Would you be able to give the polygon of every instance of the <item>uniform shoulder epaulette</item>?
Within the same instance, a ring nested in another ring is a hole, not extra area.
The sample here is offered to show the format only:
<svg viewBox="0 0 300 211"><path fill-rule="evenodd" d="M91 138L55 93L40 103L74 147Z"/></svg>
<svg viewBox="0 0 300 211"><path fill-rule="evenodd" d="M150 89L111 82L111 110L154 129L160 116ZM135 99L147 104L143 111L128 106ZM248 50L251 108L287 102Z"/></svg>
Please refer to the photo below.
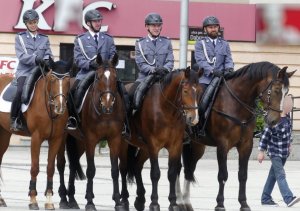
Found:
<svg viewBox="0 0 300 211"><path fill-rule="evenodd" d="M40 36L48 37L48 35L42 34L37 34Z"/></svg>
<svg viewBox="0 0 300 211"><path fill-rule="evenodd" d="M105 35L113 38L110 34L106 33L104 33Z"/></svg>
<svg viewBox="0 0 300 211"><path fill-rule="evenodd" d="M139 39L135 40L139 42L147 38L143 37L141 38L137 38Z"/></svg>
<svg viewBox="0 0 300 211"><path fill-rule="evenodd" d="M160 36L160 38L165 39L171 39L168 37L164 36Z"/></svg>
<svg viewBox="0 0 300 211"><path fill-rule="evenodd" d="M81 34L76 37L81 37L85 35L85 33Z"/></svg>
<svg viewBox="0 0 300 211"><path fill-rule="evenodd" d="M22 32L19 32L18 35L22 35L26 34L26 31Z"/></svg>

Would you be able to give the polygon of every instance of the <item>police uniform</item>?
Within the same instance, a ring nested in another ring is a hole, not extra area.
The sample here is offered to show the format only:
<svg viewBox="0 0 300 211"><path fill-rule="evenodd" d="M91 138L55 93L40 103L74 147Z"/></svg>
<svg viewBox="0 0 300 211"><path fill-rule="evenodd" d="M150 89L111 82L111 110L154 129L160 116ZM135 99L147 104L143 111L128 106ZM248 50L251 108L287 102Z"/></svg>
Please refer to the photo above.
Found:
<svg viewBox="0 0 300 211"><path fill-rule="evenodd" d="M212 41L209 37L205 37L197 41L195 45L195 58L196 62L199 66L199 68L203 68L204 72L203 76L199 79L199 83L205 84L209 84L213 77L213 75L211 74L213 70L219 70L223 71L226 69L232 68L232 70L234 66L233 62L230 48L228 42L218 37L216 40L215 48ZM202 46L204 45L205 47Z"/></svg>
<svg viewBox="0 0 300 211"><path fill-rule="evenodd" d="M174 59L173 50L171 42L169 38L163 36L159 36L156 40L156 44L151 40L149 36L142 38L137 40L135 46L135 60L139 70L137 81L143 81L143 79L151 73L154 72L156 67L164 67L170 71L174 68Z"/></svg>
<svg viewBox="0 0 300 211"><path fill-rule="evenodd" d="M25 31L25 32L18 33L15 38L15 45L16 55L19 61L15 74L17 79L21 76L28 76L33 68L36 66L35 60L36 58L37 57L45 59L49 59L49 57L53 55L52 54L50 47L50 43L47 35L41 34L37 34L35 37L35 41L29 31Z"/></svg>
<svg viewBox="0 0 300 211"><path fill-rule="evenodd" d="M74 53L74 59L76 64L80 70L77 75L76 79L82 80L89 70L89 67L90 61L96 58L97 54L100 53L103 60L107 60L111 59L116 52L116 49L113 38L109 35L105 33L100 32L98 37L98 46L94 38L88 30L87 32L81 35L77 36L75 40Z"/></svg>

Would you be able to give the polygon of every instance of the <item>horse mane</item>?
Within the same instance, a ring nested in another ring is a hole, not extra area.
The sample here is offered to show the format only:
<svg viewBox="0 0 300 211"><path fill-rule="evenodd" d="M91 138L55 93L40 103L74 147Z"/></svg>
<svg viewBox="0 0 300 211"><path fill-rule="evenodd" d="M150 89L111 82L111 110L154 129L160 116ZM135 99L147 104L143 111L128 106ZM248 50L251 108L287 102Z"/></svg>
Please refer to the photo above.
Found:
<svg viewBox="0 0 300 211"><path fill-rule="evenodd" d="M177 74L183 70L181 69L176 69L170 72L163 78L162 83L161 83L163 88L169 85L171 82L175 74Z"/></svg>
<svg viewBox="0 0 300 211"><path fill-rule="evenodd" d="M269 71L272 71L272 74L276 76L278 72L280 69L278 66L270 62L264 61L262 62L252 63L245 66L225 76L225 79L228 80L242 76L246 75L247 76L248 76L250 80L260 80L267 77ZM285 75L283 83L285 87L288 87L289 85L289 80L287 75Z"/></svg>
<svg viewBox="0 0 300 211"><path fill-rule="evenodd" d="M66 61L60 60L55 62L55 66L52 71L59 74L65 74L69 72L70 70L67 68L68 64Z"/></svg>

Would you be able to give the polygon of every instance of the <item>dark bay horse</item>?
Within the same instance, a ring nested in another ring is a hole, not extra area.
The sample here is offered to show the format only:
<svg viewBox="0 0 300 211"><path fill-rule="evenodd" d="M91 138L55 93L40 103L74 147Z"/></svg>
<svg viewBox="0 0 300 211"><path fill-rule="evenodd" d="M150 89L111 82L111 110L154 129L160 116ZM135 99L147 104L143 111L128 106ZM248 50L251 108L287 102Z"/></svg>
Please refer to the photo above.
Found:
<svg viewBox="0 0 300 211"><path fill-rule="evenodd" d="M170 184L169 200L170 204L169 210L178 210L176 202L175 185L177 174L181 167L181 155L184 133L186 124L195 125L198 121L198 108L199 88L198 79L200 75L189 68L172 71L165 76L163 80L155 84L150 88L145 97L141 108L137 110L130 120L131 132L131 139L128 141L130 145L123 142L122 151L120 157L120 168L122 179L122 202L128 206L128 199L129 195L127 190L126 177L128 172L129 180L133 180L134 175L137 186L137 197L134 205L137 210L144 210L145 204L145 190L142 179L142 169L146 160L150 157L151 167L150 175L152 182L152 190L150 210L160 210L160 206L158 202L158 183L160 176L160 170L158 160L159 151L163 148L167 149L169 153L169 162L168 177Z"/></svg>
<svg viewBox="0 0 300 211"><path fill-rule="evenodd" d="M118 62L118 57L116 53L110 61L103 61L99 53L97 57L97 62L99 66L95 73L94 81L93 82L89 89L80 114L82 131L84 136L82 141L80 137L72 137L78 140L72 140L69 135L66 144L70 162L70 166L69 187L67 191L63 180L65 163L64 150L61 150L57 159L57 165L60 175L60 185L59 192L61 199L60 204L61 208L79 208L74 196L75 190L74 182L76 175L82 176L79 160L84 151L86 153L87 165L86 176L87 174L87 186L85 199L87 199L86 210L97 210L93 202L94 195L93 190L93 179L96 172L94 160L95 148L100 140L107 140L110 151L111 169L111 174L113 181L113 195L112 197L115 202L115 210L123 210L123 206L120 201L120 194L118 181L119 175L119 169L118 164L119 152L121 148L121 136L125 118L125 109L123 101L117 89L117 73L116 66ZM67 195L69 198L69 203L67 200Z"/></svg>
<svg viewBox="0 0 300 211"><path fill-rule="evenodd" d="M24 131L15 133L14 134L31 137L31 178L29 188L29 192L30 200L29 209L39 209L36 198L37 192L36 188L37 176L39 172L39 158L41 145L44 140L48 140L49 147L48 152L47 177L47 182L45 194L47 198L45 205L45 209L54 210L54 204L52 203L53 187L53 177L55 169L55 159L60 146L61 145L68 114L66 107L66 97L69 91L70 86L69 65L64 62L60 61L54 63L52 59L50 59L50 70L46 73L44 67L40 67L41 76L36 83L34 94L27 110L23 115L26 120L28 131ZM10 138L13 132L10 129L10 112L0 112L0 163L1 165L3 156L9 146ZM12 81L13 77L1 76L0 79L0 92ZM6 206L3 198L0 205L1 206Z"/></svg>
<svg viewBox="0 0 300 211"><path fill-rule="evenodd" d="M219 191L216 200L217 202L216 211L224 211L224 186L228 178L227 163L227 153L231 148L236 147L239 155L239 170L238 174L239 184L239 192L238 199L241 206L240 211L250 211L247 201L246 194L246 189L248 162L253 146L253 132L255 127L257 110L256 109L256 101L258 98L262 101L264 109L265 121L268 125L273 125L279 122L282 103L282 99L288 90L289 82L289 78L296 72L286 73L287 67L281 69L277 66L268 62L261 62L257 63L253 63L243 67L225 78L227 79L222 81L221 86L218 92L210 114L204 136L193 137L191 143L184 146L183 153L183 161L185 180L185 186L183 192L183 203L188 211L193 210L189 196L190 182L194 182L194 172L198 161L204 153L206 145L217 147L217 157L219 169L218 175Z"/></svg>

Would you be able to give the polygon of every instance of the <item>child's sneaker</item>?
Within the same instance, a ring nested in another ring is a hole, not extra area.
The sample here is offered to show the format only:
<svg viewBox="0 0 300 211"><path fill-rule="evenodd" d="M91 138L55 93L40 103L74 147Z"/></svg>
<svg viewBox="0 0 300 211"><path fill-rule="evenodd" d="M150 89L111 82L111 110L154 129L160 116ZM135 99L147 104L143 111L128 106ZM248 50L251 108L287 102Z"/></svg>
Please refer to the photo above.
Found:
<svg viewBox="0 0 300 211"><path fill-rule="evenodd" d="M300 198L295 196L293 197L291 202L286 205L289 207L290 207L299 202L300 200Z"/></svg>
<svg viewBox="0 0 300 211"><path fill-rule="evenodd" d="M277 203L272 200L271 200L267 202L262 202L260 203L264 206L272 206L276 207L279 206Z"/></svg>

